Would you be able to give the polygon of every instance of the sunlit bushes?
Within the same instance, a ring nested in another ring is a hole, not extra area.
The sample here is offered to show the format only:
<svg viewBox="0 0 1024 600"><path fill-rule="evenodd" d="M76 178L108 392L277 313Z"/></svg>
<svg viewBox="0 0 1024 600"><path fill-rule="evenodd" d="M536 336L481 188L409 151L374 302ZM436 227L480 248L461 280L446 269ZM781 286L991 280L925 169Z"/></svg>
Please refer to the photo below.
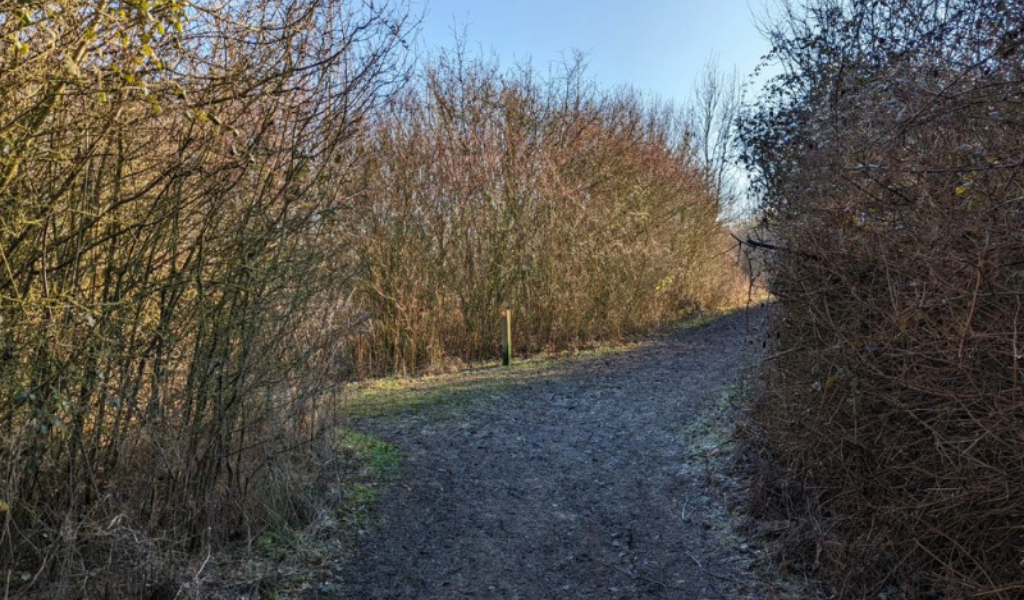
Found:
<svg viewBox="0 0 1024 600"><path fill-rule="evenodd" d="M169 558L257 532L273 520L302 520L296 504L276 497L303 492L294 482L301 469L281 470L316 434L325 393L347 369L336 342L350 331L345 311L346 272L337 261L339 236L333 231L344 192L323 183L343 178L356 123L400 71L394 52L403 33L403 15L386 4L353 11L335 0L288 2L66 2L4 4L0 30L0 292L0 531L0 567L3 595L32 590L46 597L137 597L175 575Z"/></svg>
<svg viewBox="0 0 1024 600"><path fill-rule="evenodd" d="M705 167L694 157L690 125L679 113L645 101L633 92L597 93L576 65L568 65L562 73L546 79L529 70L502 73L486 62L451 54L428 66L420 86L395 100L365 138L367 162L350 246L361 259L357 295L370 318L368 335L358 340L357 363L362 372L411 371L450 356L462 359L497 356L499 309L506 306L514 309L517 351L557 348L636 333L692 312L726 303L738 288L720 217L720 204Z"/></svg>

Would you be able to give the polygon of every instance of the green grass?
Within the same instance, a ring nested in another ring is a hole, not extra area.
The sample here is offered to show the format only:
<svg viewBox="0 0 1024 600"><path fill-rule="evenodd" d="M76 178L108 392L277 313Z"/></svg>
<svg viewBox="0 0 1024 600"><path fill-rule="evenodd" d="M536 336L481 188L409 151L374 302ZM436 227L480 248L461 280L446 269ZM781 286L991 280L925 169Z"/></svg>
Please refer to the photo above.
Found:
<svg viewBox="0 0 1024 600"><path fill-rule="evenodd" d="M643 342L618 345L604 345L571 353L541 354L529 358L515 360L510 367L503 367L498 361L486 362L455 373L414 377L393 377L370 380L349 385L342 396L342 413L352 417L377 417L421 412L428 409L436 412L465 405L479 399L499 399L517 387L579 364L613 354L619 354L641 347Z"/></svg>
<svg viewBox="0 0 1024 600"><path fill-rule="evenodd" d="M364 476L371 480L381 482L387 482L397 477L399 471L400 457L397 448L383 441L355 431L347 430L342 433L341 442L342 447L349 453L355 463L364 465L362 471Z"/></svg>
<svg viewBox="0 0 1024 600"><path fill-rule="evenodd" d="M324 480L330 482L329 489L316 492L308 500L316 515L312 522L297 526L286 522L262 532L252 542L253 553L237 566L232 579L244 581L262 581L262 593L275 598L300 598L313 589L326 596L333 596L341 592L334 567L344 559L358 535L372 524L374 508L379 501L386 485L399 477L402 456L396 447L382 440L345 428L338 428L330 440L337 459L329 463L330 472Z"/></svg>
<svg viewBox="0 0 1024 600"><path fill-rule="evenodd" d="M370 523L372 509L379 500L381 487L396 479L400 470L400 454L396 447L376 438L351 430L343 430L340 435L339 448L345 456L346 461L354 467L352 474L342 486L342 501L337 511L341 521L350 532L366 527Z"/></svg>
<svg viewBox="0 0 1024 600"><path fill-rule="evenodd" d="M453 373L412 377L391 377L369 380L348 385L342 396L341 407L343 415L362 418L415 413L429 410L440 415L451 409L482 399L499 399L517 387L601 358L633 351L652 342L646 341L598 344L584 349L569 352L541 353L528 358L515 359L510 367L504 367L496 360L476 364L469 368ZM695 315L666 327L660 334L670 335L703 327L743 308L738 307Z"/></svg>
<svg viewBox="0 0 1024 600"><path fill-rule="evenodd" d="M371 511L379 499L380 492L376 487L360 484L349 484L345 490L346 497L343 510L343 522L349 529L360 529L366 527L370 522Z"/></svg>

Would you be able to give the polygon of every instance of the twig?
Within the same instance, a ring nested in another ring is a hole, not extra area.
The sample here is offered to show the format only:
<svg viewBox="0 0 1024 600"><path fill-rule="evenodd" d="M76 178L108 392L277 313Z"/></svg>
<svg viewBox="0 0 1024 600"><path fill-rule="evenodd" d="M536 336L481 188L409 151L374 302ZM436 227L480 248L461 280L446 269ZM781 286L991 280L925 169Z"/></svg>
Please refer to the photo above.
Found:
<svg viewBox="0 0 1024 600"><path fill-rule="evenodd" d="M768 362L802 350L802 347L795 347L772 355L763 359L763 362Z"/></svg>
<svg viewBox="0 0 1024 600"><path fill-rule="evenodd" d="M965 345L968 334L971 330L972 321L975 315L982 279L982 273L980 259L979 262L976 283L968 316L960 342L958 353L958 357L962 362Z"/></svg>
<svg viewBox="0 0 1024 600"><path fill-rule="evenodd" d="M686 553L686 556L692 560L696 565L701 573L703 574L704 570L704 568L701 562L694 556L692 554Z"/></svg>
<svg viewBox="0 0 1024 600"><path fill-rule="evenodd" d="M741 239L734 234L730 233L730 236L742 245L769 250L789 253L821 262L821 257L811 253L779 246L766 242L752 239L748 236L746 240Z"/></svg>

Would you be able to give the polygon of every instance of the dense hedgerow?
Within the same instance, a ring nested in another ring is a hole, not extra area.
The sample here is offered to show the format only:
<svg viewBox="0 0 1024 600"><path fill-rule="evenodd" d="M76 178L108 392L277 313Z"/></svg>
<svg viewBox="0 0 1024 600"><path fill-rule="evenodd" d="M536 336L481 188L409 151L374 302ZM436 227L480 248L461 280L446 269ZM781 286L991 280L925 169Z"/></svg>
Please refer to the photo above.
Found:
<svg viewBox="0 0 1024 600"><path fill-rule="evenodd" d="M333 0L148 1L62 1L0 3L0 247L0 565L4 594L36 593L47 598L134 597L153 592L174 572L170 559L258 533L270 522L303 520L306 486L295 463L321 426L323 393L347 371L337 342L351 330L343 312L348 273L338 263L337 213L347 193L327 183L344 179L356 126L404 71L399 51L407 29L405 11L386 2L364 8Z"/></svg>
<svg viewBox="0 0 1024 600"><path fill-rule="evenodd" d="M584 78L580 65L569 65L562 74L543 80L529 69L502 75L495 64L450 54L427 66L420 86L397 98L368 132L363 152L367 158L349 246L361 263L356 292L370 320L367 334L357 342L357 363L364 372L409 371L450 358L469 359L496 356L500 339L498 312L503 306L513 309L518 352L556 348L632 334L732 300L738 288L732 256L726 254L728 234L720 219L722 205L708 167L696 158L692 125L680 112L644 100L633 92L600 93Z"/></svg>
<svg viewBox="0 0 1024 600"><path fill-rule="evenodd" d="M1024 592L1024 500L1016 491L1024 484L1024 357L1021 334L1024 300L1024 55L1021 48L1024 4L998 1L860 0L811 2L805 12L793 11L772 30L777 55L787 67L763 108L750 114L743 127L747 156L760 178L773 247L770 263L771 289L777 300L771 334L775 344L753 412L753 433L764 458L758 510L771 518L791 520L778 547L783 563L821 568L829 586L843 597L1019 598Z"/></svg>

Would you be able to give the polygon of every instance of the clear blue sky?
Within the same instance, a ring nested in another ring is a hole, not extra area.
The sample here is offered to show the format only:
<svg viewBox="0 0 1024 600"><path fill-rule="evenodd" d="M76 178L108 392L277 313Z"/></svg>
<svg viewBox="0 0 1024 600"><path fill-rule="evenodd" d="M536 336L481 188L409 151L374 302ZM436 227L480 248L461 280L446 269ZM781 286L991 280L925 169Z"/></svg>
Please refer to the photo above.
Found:
<svg viewBox="0 0 1024 600"><path fill-rule="evenodd" d="M709 58L717 56L720 67L728 72L735 66L744 78L752 72L769 48L755 27L755 18L765 14L765 0L413 0L413 11L426 10L422 34L422 48L427 51L454 43L453 28L466 29L469 50L497 53L504 67L528 58L543 73L550 64L577 49L587 53L590 74L603 88L627 84L670 101L685 102L690 96L694 81Z"/></svg>

